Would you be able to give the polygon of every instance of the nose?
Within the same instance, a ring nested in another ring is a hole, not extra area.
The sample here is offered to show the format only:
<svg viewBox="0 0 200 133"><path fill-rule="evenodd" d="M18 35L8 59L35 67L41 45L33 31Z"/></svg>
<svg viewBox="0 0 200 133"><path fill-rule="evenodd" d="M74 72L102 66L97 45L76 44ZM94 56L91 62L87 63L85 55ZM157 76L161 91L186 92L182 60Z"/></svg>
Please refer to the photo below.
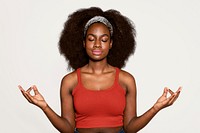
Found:
<svg viewBox="0 0 200 133"><path fill-rule="evenodd" d="M101 41L96 40L93 47L96 48L101 48Z"/></svg>

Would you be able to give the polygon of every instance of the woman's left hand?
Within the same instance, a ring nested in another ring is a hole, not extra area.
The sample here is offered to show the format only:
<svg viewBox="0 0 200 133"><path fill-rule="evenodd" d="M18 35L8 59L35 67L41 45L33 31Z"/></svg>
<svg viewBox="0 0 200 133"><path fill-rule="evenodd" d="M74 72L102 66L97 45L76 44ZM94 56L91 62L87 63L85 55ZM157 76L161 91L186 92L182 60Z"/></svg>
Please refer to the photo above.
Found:
<svg viewBox="0 0 200 133"><path fill-rule="evenodd" d="M162 95L157 101L154 105L154 108L158 111L166 107L170 106L176 101L179 96L180 93L182 89L182 87L179 87L177 91L175 92L174 92L168 88L166 87L165 86L164 91ZM170 94L170 95L168 98L167 96L169 92Z"/></svg>

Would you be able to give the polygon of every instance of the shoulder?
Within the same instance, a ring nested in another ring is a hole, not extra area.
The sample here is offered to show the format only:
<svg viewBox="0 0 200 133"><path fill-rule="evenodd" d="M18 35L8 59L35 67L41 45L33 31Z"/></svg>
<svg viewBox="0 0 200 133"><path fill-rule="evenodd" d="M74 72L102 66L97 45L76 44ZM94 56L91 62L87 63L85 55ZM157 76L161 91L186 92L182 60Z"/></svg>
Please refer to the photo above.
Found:
<svg viewBox="0 0 200 133"><path fill-rule="evenodd" d="M133 75L128 72L124 70L121 70L120 68L119 72L119 76L120 80L125 81L123 82L135 81L135 79Z"/></svg>
<svg viewBox="0 0 200 133"><path fill-rule="evenodd" d="M77 70L76 70L74 71L73 71L67 74L62 78L62 82L66 82L76 80L77 78Z"/></svg>
<svg viewBox="0 0 200 133"><path fill-rule="evenodd" d="M122 86L123 86L124 90L125 88L127 92L128 91L131 89L136 89L135 85L136 87L136 85L134 76L128 72L124 70L121 70L120 68L119 73L119 82L121 85Z"/></svg>
<svg viewBox="0 0 200 133"><path fill-rule="evenodd" d="M74 89L78 82L77 71L77 70L74 71L69 73L64 76L61 81L61 89L66 89L70 91L74 90L73 89L73 87Z"/></svg>

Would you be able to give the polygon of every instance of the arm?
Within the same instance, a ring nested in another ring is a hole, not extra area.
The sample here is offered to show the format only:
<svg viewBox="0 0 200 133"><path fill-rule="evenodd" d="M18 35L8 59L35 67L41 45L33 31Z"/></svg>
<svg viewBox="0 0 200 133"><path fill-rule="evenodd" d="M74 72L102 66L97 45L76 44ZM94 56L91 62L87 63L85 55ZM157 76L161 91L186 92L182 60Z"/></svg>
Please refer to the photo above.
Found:
<svg viewBox="0 0 200 133"><path fill-rule="evenodd" d="M73 133L74 131L75 126L74 115L73 104L71 92L73 85L74 87L74 82L73 78L70 78L73 76L65 76L62 81L61 86L60 92L61 98L61 116L60 116L53 111L48 105L41 94L39 92L36 86L34 86L30 87L26 92L20 85L19 88L26 99L31 103L37 106L42 109L45 114L55 128L62 133ZM30 93L32 89L34 91L34 95L32 96Z"/></svg>
<svg viewBox="0 0 200 133"><path fill-rule="evenodd" d="M163 93L162 95L157 101L150 109L140 116L137 116L136 101L136 87L135 80L133 76L125 72L123 73L125 74L121 74L123 85L125 89L126 87L127 92L126 97L126 106L124 116L124 128L127 133L135 133L137 132L147 125L151 120L160 110L173 104L180 94L181 88L179 88L175 93L170 90L171 89L165 88ZM170 93L171 95L171 96L167 98L167 94Z"/></svg>

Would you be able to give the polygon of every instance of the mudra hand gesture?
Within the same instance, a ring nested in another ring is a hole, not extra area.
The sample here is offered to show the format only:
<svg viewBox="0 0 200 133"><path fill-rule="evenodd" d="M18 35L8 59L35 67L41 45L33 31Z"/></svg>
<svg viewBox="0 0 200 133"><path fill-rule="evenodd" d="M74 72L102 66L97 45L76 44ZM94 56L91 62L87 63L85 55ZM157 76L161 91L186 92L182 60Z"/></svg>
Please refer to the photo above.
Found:
<svg viewBox="0 0 200 133"><path fill-rule="evenodd" d="M156 110L160 110L166 107L170 106L175 102L179 95L182 89L182 87L179 87L177 91L175 92L174 92L168 88L166 87L165 86L164 91L162 95L157 101L154 105L154 106ZM169 92L170 94L170 95L168 98L167 96Z"/></svg>
<svg viewBox="0 0 200 133"><path fill-rule="evenodd" d="M35 85L31 86L28 90L25 91L20 85L18 86L23 95L28 101L28 102L33 104L37 106L43 110L47 107L47 104L45 100L41 94L39 92L36 86ZM34 91L34 95L30 95L32 94L30 92L33 90Z"/></svg>

